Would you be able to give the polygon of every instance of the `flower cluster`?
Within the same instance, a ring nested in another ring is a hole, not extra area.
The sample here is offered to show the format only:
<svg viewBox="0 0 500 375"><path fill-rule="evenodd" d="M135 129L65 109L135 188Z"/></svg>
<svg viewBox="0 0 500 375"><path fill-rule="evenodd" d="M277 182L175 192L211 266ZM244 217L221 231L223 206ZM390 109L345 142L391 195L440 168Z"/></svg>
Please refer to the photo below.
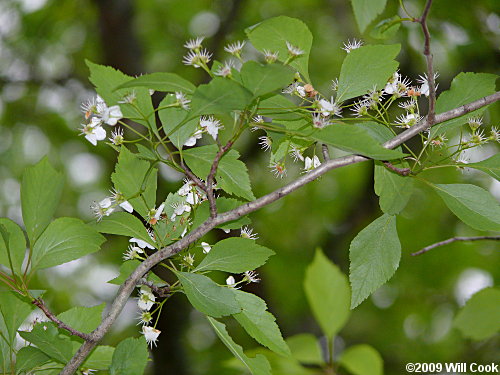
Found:
<svg viewBox="0 0 500 375"><path fill-rule="evenodd" d="M119 120L123 117L120 107L116 105L108 107L103 99L98 95L95 97L82 104L81 108L84 113L87 123L82 124L80 131L90 143L96 146L98 141L106 139L106 130L102 127L105 125L115 126ZM117 131L113 137L114 138L121 132Z"/></svg>
<svg viewBox="0 0 500 375"><path fill-rule="evenodd" d="M223 126L220 121L216 119L212 116L201 116L197 127L191 136L185 141L184 146L194 146L199 138L201 140L203 133L208 133L215 140L217 139L219 130L223 129Z"/></svg>

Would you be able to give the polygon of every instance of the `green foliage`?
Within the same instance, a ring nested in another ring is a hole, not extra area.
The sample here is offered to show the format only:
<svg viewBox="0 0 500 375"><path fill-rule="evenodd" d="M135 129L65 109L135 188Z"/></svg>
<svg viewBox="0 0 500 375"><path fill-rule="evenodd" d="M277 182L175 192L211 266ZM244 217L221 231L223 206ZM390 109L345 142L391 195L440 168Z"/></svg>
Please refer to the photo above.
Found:
<svg viewBox="0 0 500 375"><path fill-rule="evenodd" d="M36 325L30 332L20 331L19 333L21 337L35 345L48 356L57 362L66 363L72 358L72 347L70 339L66 336L59 334L59 331L53 323L44 322Z"/></svg>
<svg viewBox="0 0 500 375"><path fill-rule="evenodd" d="M176 101L175 95L168 95L160 102L158 114L162 124L162 130L168 135L169 139L178 149L182 149L183 145L186 141L194 132L198 124L198 117L187 121L188 114L186 110L182 108L172 106Z"/></svg>
<svg viewBox="0 0 500 375"><path fill-rule="evenodd" d="M132 375L143 374L145 368L148 360L148 352L146 342L144 338L135 338L131 337L119 343L113 353L110 371L110 375Z"/></svg>
<svg viewBox="0 0 500 375"><path fill-rule="evenodd" d="M19 372L35 369L39 366L50 361L52 359L38 348L30 346L26 346L19 350L16 356L16 373L21 373Z"/></svg>
<svg viewBox="0 0 500 375"><path fill-rule="evenodd" d="M61 196L63 185L63 176L51 166L47 158L43 158L39 163L34 166L27 168L24 172L21 187L21 198L23 218L27 233L32 246L50 222L55 212Z"/></svg>
<svg viewBox="0 0 500 375"><path fill-rule="evenodd" d="M286 356L290 356L290 350L283 339L275 318L271 313L267 311L267 305L262 299L252 294L243 292L238 290L234 290L236 299L241 308L241 312L233 315L233 316L246 331L251 336L257 341L271 350L281 355Z"/></svg>
<svg viewBox="0 0 500 375"><path fill-rule="evenodd" d="M469 184L437 184L432 185L436 191L451 211L461 220L468 225L476 229L486 231L500 231L500 205L489 192L477 186Z"/></svg>
<svg viewBox="0 0 500 375"><path fill-rule="evenodd" d="M369 345L364 344L362 345L357 345L349 348L343 352L339 358L340 365L347 369L353 375L383 375L383 361L379 353Z"/></svg>
<svg viewBox="0 0 500 375"><path fill-rule="evenodd" d="M379 15L380 15L385 8L387 0L351 0L355 18L361 33L365 31L367 26Z"/></svg>
<svg viewBox="0 0 500 375"><path fill-rule="evenodd" d="M400 53L400 45L373 45L365 46L352 50L346 57L343 62L340 74L336 102L344 101L365 94L375 87L380 90L384 87L387 81L396 70L399 64L393 59Z"/></svg>
<svg viewBox="0 0 500 375"><path fill-rule="evenodd" d="M357 235L351 243L349 250L350 266L350 280L352 291L351 309L356 307L374 291L392 277L399 265L401 254L401 246L398 236L396 226L396 217L386 214L384 214L366 227Z"/></svg>
<svg viewBox="0 0 500 375"><path fill-rule="evenodd" d="M240 74L243 86L253 93L254 98L267 94L287 86L292 82L295 74L296 73L287 66L275 64L262 65L254 61L248 61L242 66Z"/></svg>
<svg viewBox="0 0 500 375"><path fill-rule="evenodd" d="M235 314L240 312L241 308L235 298L233 291L227 287L219 285L206 276L199 274L184 272L174 272L181 283L184 291L190 303L199 311L207 315L214 317L220 317Z"/></svg>
<svg viewBox="0 0 500 375"><path fill-rule="evenodd" d="M291 351L292 357L298 361L305 364L323 365L324 361L322 357L321 348L316 337L311 334L299 334L290 337L286 339L286 343L287 343Z"/></svg>
<svg viewBox="0 0 500 375"><path fill-rule="evenodd" d="M241 273L255 269L265 264L267 260L270 256L274 255L273 251L265 247L256 244L254 240L243 238L236 237L223 240L215 244L207 255L195 269L196 272L211 270L215 270L224 271L232 273Z"/></svg>
<svg viewBox="0 0 500 375"><path fill-rule="evenodd" d="M401 25L400 17L396 16L390 18L382 20L378 24L374 26L370 33L370 36L377 39L386 39L393 38L398 32Z"/></svg>
<svg viewBox="0 0 500 375"><path fill-rule="evenodd" d="M317 322L318 322L327 338L331 340L334 336L345 324L350 314L350 288L346 276L329 260L325 256L320 249L317 249L314 260L307 268L304 283L304 287L308 301Z"/></svg>
<svg viewBox="0 0 500 375"><path fill-rule="evenodd" d="M112 359L115 349L114 347L106 346L97 346L88 358L84 363L84 367L99 370L106 370L110 368L112 361Z"/></svg>
<svg viewBox="0 0 500 375"><path fill-rule="evenodd" d="M278 60L284 62L288 60L289 56L286 42L290 43L304 52L304 53L290 61L290 65L295 68L309 81L309 74L308 68L309 60L309 55L311 50L313 37L307 26L301 21L297 19L284 16L279 16L264 21L246 30L247 35L250 41L255 48L263 53L265 49L272 52L278 52Z"/></svg>
<svg viewBox="0 0 500 375"><path fill-rule="evenodd" d="M236 150L231 150L223 156L220 160L216 175L218 186L229 194L233 194L248 200L256 199L251 190L249 175L245 164L238 159L240 155ZM210 172L213 161L218 151L217 145L209 145L190 149L183 152L183 156L186 163L195 174L201 178L206 179Z"/></svg>
<svg viewBox="0 0 500 375"><path fill-rule="evenodd" d="M9 291L2 291L0 294L0 311L3 318L3 323L0 327L2 327L1 333L4 338L8 339L8 345L13 348L14 342L18 329L31 312L35 309L35 307L28 298L22 296L15 292Z"/></svg>
<svg viewBox="0 0 500 375"><path fill-rule="evenodd" d="M98 232L118 235L136 238L152 244L153 242L146 229L140 220L131 214L124 212L114 212L109 216L103 217L102 221L96 222L93 226Z"/></svg>
<svg viewBox="0 0 500 375"><path fill-rule="evenodd" d="M238 358L253 375L271 375L271 369L266 357L261 354L257 354L255 358L250 358L243 353L242 347L236 344L229 335L224 324L210 317L206 317L218 336L224 344L233 354L237 358Z"/></svg>
<svg viewBox="0 0 500 375"><path fill-rule="evenodd" d="M97 305L93 307L75 307L62 313L58 315L58 318L74 329L84 333L89 333L93 331L98 326L102 319L102 315L104 310L105 304Z"/></svg>
<svg viewBox="0 0 500 375"><path fill-rule="evenodd" d="M32 270L46 268L65 263L91 253L98 251L105 240L103 236L98 233L90 226L75 218L58 218L51 223L42 234L33 248L31 260L31 264Z"/></svg>
<svg viewBox="0 0 500 375"><path fill-rule="evenodd" d="M15 223L11 220L6 218L0 218L0 264L1 264L9 268L15 273L19 275L22 273L22 266L26 251L26 241L22 229Z"/></svg>
<svg viewBox="0 0 500 375"><path fill-rule="evenodd" d="M464 307L458 313L454 320L454 326L459 329L464 336L476 340L485 340L494 335L500 331L500 319L497 318L500 316L500 290L497 288L485 288L475 294L469 299Z"/></svg>
<svg viewBox="0 0 500 375"><path fill-rule="evenodd" d="M176 74L172 73L162 73L158 72L149 74L142 75L127 82L120 85L118 89L128 88L143 87L153 90L163 92L183 92L188 94L192 94L196 88L192 83Z"/></svg>
<svg viewBox="0 0 500 375"><path fill-rule="evenodd" d="M405 177L391 171L380 162L375 162L375 172L374 185L375 193L380 197L379 202L380 207L383 212L390 215L395 215L400 213L406 206L414 190L414 180L409 177ZM394 166L401 168L408 168L408 164L406 162L402 164L397 164Z"/></svg>
<svg viewBox="0 0 500 375"><path fill-rule="evenodd" d="M481 162L471 163L467 164L467 166L475 169L480 170L488 174L492 177L499 181L500 181L500 154L497 153L491 157L485 160L479 161Z"/></svg>

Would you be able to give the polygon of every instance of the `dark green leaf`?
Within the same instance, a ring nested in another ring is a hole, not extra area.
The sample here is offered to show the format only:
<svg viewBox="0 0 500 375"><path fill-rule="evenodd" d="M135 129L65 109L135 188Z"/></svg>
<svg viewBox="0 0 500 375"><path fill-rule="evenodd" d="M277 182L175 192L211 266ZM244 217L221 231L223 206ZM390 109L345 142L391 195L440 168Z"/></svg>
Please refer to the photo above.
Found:
<svg viewBox="0 0 500 375"><path fill-rule="evenodd" d="M181 92L190 94L194 92L196 86L190 82L174 73L169 73L158 72L154 73L142 75L124 83L119 86L120 89L126 88L145 87L156 91L165 92Z"/></svg>
<svg viewBox="0 0 500 375"><path fill-rule="evenodd" d="M278 52L278 60L283 62L287 60L289 56L286 42L290 43L304 52L303 54L293 59L289 64L296 69L309 81L308 64L313 38L311 33L307 26L300 20L284 16L280 16L268 19L246 30L249 40L256 49L262 52L266 50L274 52Z"/></svg>
<svg viewBox="0 0 500 375"><path fill-rule="evenodd" d="M249 357L244 354L242 347L236 344L229 335L224 324L219 322L211 317L206 317L214 329L216 333L221 340L237 359L239 359L245 366L253 375L271 375L271 368L268 361L265 356L261 354L257 354L256 357L252 358Z"/></svg>
<svg viewBox="0 0 500 375"><path fill-rule="evenodd" d="M72 358L72 345L69 337L60 334L54 323L44 322L34 325L33 330L29 332L19 331L21 337L35 345L48 356L61 363L66 363Z"/></svg>
<svg viewBox="0 0 500 375"><path fill-rule="evenodd" d="M243 86L252 92L255 98L285 87L289 85L293 80L295 72L287 66L275 64L262 65L254 61L248 61L241 67L241 78Z"/></svg>
<svg viewBox="0 0 500 375"><path fill-rule="evenodd" d="M477 186L468 184L437 184L432 185L448 207L458 218L468 225L476 229L484 231L500 231L500 205L492 195L487 191Z"/></svg>
<svg viewBox="0 0 500 375"><path fill-rule="evenodd" d="M52 359L44 353L44 352L37 348L29 346L25 346L19 350L16 356L16 373L32 370L45 363Z"/></svg>
<svg viewBox="0 0 500 375"><path fill-rule="evenodd" d="M168 136L171 142L179 149L181 149L183 145L187 140L195 131L199 122L199 118L196 117L190 120L187 120L188 112L184 109L177 107L167 107L176 101L176 100L174 95L167 95L162 101L159 106L161 109L157 112L162 123L162 129Z"/></svg>
<svg viewBox="0 0 500 375"><path fill-rule="evenodd" d="M273 251L265 247L256 244L254 240L237 237L232 237L220 241L213 246L211 250L196 268L195 271L219 270L234 273L241 273L255 269L263 265L270 256L274 255Z"/></svg>
<svg viewBox="0 0 500 375"><path fill-rule="evenodd" d="M488 174L500 182L500 154L498 153L493 156L485 160L479 162L466 164L466 167L469 167L480 170Z"/></svg>
<svg viewBox="0 0 500 375"><path fill-rule="evenodd" d="M74 307L56 316L62 321L71 327L81 332L88 333L92 332L99 325L102 320L102 314L104 310L105 304L97 305L93 307L84 307L82 306Z"/></svg>
<svg viewBox="0 0 500 375"><path fill-rule="evenodd" d="M394 45L371 45L365 46L352 50L346 57L342 65L339 80L338 91L336 101L341 102L365 94L375 87L379 90L385 87L388 80L398 67L398 62L394 60L400 50L400 44Z"/></svg>
<svg viewBox="0 0 500 375"><path fill-rule="evenodd" d="M105 216L102 220L92 225L98 232L125 236L140 239L154 245L154 244L146 229L140 220L133 215L126 212L115 212L109 216Z"/></svg>
<svg viewBox="0 0 500 375"><path fill-rule="evenodd" d="M380 162L376 162L375 165L374 179L375 181L374 185L375 193L380 197L379 202L380 207L383 212L392 215L399 214L406 206L414 190L414 180L410 177L405 177L391 171ZM396 163L394 167L403 168L408 168L408 163Z"/></svg>
<svg viewBox="0 0 500 375"><path fill-rule="evenodd" d="M324 361L322 355L320 346L318 340L314 335L310 334L299 334L290 337L286 339L286 343L287 343L291 351L293 358L302 363L308 364L323 365Z"/></svg>
<svg viewBox="0 0 500 375"><path fill-rule="evenodd" d="M65 263L79 258L85 255L98 251L105 238L94 230L90 225L87 225L78 219L72 218L58 218L50 224L40 237L33 248L31 263L32 270L46 268Z"/></svg>
<svg viewBox="0 0 500 375"><path fill-rule="evenodd" d="M188 299L194 308L207 315L215 317L225 316L238 313L242 310L235 298L233 291L224 286L220 286L206 276L198 274L183 272L175 272L180 281L184 291Z"/></svg>
<svg viewBox="0 0 500 375"><path fill-rule="evenodd" d="M0 292L0 311L2 315L5 326L6 332L2 332L4 336L8 338L10 344L13 344L16 336L17 330L33 310L36 308L27 297L24 297L15 292L9 291Z"/></svg>
<svg viewBox="0 0 500 375"><path fill-rule="evenodd" d="M396 217L384 214L366 227L355 237L350 246L350 280L352 291L351 309L356 307L374 291L392 277L398 267L401 255L401 246L398 236L396 226Z"/></svg>
<svg viewBox="0 0 500 375"><path fill-rule="evenodd" d="M8 268L13 267L12 271L18 275L22 275L22 265L26 251L26 242L24 234L21 228L16 223L9 219L5 218L0 218L0 263Z"/></svg>
<svg viewBox="0 0 500 375"><path fill-rule="evenodd" d="M263 116L269 117L273 119L273 121L277 121L281 122L286 121L295 121L302 120L303 116L298 110L294 110L295 104L283 95L276 95L266 99L262 100L259 105L259 109L258 113Z"/></svg>
<svg viewBox="0 0 500 375"><path fill-rule="evenodd" d="M304 282L304 288L306 296L315 318L324 333L328 339L333 339L334 335L344 326L348 319L350 314L350 290L347 278L340 270L340 269L327 258L320 249L317 249L313 262L307 267Z"/></svg>
<svg viewBox="0 0 500 375"><path fill-rule="evenodd" d="M83 366L87 368L95 369L100 370L107 370L111 366L113 353L114 355L115 348L108 346L97 346L95 349L84 363Z"/></svg>
<svg viewBox="0 0 500 375"><path fill-rule="evenodd" d="M129 337L121 342L116 348L113 354L111 366L109 370L111 375L143 375L149 357L145 337L137 338Z"/></svg>
<svg viewBox="0 0 500 375"><path fill-rule="evenodd" d="M356 345L345 350L341 355L338 362L353 375L383 375L383 360L377 350L368 345Z"/></svg>
<svg viewBox="0 0 500 375"><path fill-rule="evenodd" d="M380 15L385 8L387 0L351 0L355 18L361 33L365 31L367 26L379 15Z"/></svg>
<svg viewBox="0 0 500 375"><path fill-rule="evenodd" d="M454 320L454 326L459 329L464 336L476 340L484 340L494 335L500 331L500 289L496 288L487 288L478 292L471 297L457 315Z"/></svg>
<svg viewBox="0 0 500 375"><path fill-rule="evenodd" d="M238 302L241 308L241 312L233 315L233 316L246 331L252 337L261 344L267 347L275 353L287 356L291 354L289 349L282 336L279 328L275 321L275 317L267 310L267 306L264 300L252 294L243 292L238 290L234 290Z"/></svg>
<svg viewBox="0 0 500 375"><path fill-rule="evenodd" d="M45 156L39 163L34 166L26 168L23 174L21 189L21 201L24 224L32 246L50 222L55 212L61 196L64 181L63 176L52 167Z"/></svg>

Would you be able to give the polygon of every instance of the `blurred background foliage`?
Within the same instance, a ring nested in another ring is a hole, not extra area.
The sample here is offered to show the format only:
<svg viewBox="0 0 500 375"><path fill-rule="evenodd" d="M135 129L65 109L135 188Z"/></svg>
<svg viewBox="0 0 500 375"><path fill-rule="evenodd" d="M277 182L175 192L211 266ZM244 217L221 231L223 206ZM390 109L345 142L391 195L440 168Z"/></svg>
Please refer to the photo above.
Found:
<svg viewBox="0 0 500 375"><path fill-rule="evenodd" d="M195 36L207 36L205 44L219 61L228 56L223 50L225 44L244 38L244 29L267 18L282 15L300 18L308 25L314 36L310 67L314 87L327 94L332 80L337 77L345 53L340 48L348 38L361 37L368 43L380 42L358 32L348 0L40 0L1 0L0 5L0 214L21 223L19 185L23 169L48 154L51 162L66 174L66 186L58 214L92 220L89 204L107 195L117 152L101 144L95 148L77 133L83 118L78 105L93 95L84 59L115 67L131 75L160 71L175 72L198 84L208 79L201 70L181 65L184 41ZM386 374L402 374L405 362L489 362L500 358L500 337L477 343L463 338L452 326L452 319L469 295L486 286L498 284L500 276L498 242L455 243L415 258L409 254L431 243L457 235L479 234L456 219L432 191L421 184L397 222L403 249L401 264L395 276L353 312L351 318L336 340L337 354L343 347L361 343L372 344L383 356ZM373 188L373 163L364 163L333 171L291 195L251 215L260 242L278 253L260 271L262 283L247 289L265 298L278 320L285 337L305 332L321 335L306 302L302 285L305 268L311 261L318 246L348 274L348 247L356 233L381 214ZM441 0L434 3L429 19L436 69L440 72L438 93L448 88L453 77L462 71L498 73L500 34L499 2L495 0L458 1ZM175 296L165 307L160 326L162 333L149 374L231 374L239 372L223 367L230 354L219 342L201 315L189 309L183 296ZM45 271L36 282L38 289L53 289L45 296L53 310L59 313L75 305L91 305L110 300L118 287L105 283L116 276L128 240L111 236L99 254ZM286 179L276 180L268 169L267 155L257 146L259 133L248 133L238 145L243 160L248 164L255 194L259 197L299 175L299 166L290 168ZM400 43L404 46L398 58L401 72L414 80L425 70L419 25L405 23L394 37L381 43ZM441 183L475 181L500 199L500 184L482 173L444 168L426 174L429 179ZM114 345L127 335L138 335L136 303L131 300L105 342ZM182 176L162 167L157 201L180 187ZM499 151L496 145L475 150L470 160L481 160ZM405 0L405 6L414 17L419 17L424 0ZM500 111L497 104L485 115L485 124L499 125ZM380 20L399 13L398 1L390 0ZM255 343L232 326L236 341L251 349ZM211 244L226 235L220 231L206 238ZM252 56L257 52L246 47L245 54Z"/></svg>

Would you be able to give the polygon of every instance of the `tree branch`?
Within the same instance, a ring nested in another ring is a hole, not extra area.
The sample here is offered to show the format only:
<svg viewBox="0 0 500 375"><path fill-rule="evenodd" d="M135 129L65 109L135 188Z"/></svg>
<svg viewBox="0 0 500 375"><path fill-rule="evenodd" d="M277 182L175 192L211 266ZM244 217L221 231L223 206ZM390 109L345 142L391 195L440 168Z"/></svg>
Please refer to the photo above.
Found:
<svg viewBox="0 0 500 375"><path fill-rule="evenodd" d="M365 161L371 159L358 155L349 155L326 161L317 168L299 177L290 183L270 193L227 212L211 217L194 230L178 241L154 253L138 266L120 287L114 300L110 306L108 314L101 323L90 335L91 340L85 342L79 349L74 356L65 366L59 375L69 375L74 373L97 344L105 335L122 310L137 283L149 270L162 261L176 254L200 238L218 225L233 220L257 210L287 195L308 183L313 181L330 170ZM460 107L435 116L435 124L462 116L470 112L500 100L500 91L491 95ZM392 149L400 145L419 133L428 129L429 125L426 117L422 121L383 144L385 148Z"/></svg>
<svg viewBox="0 0 500 375"><path fill-rule="evenodd" d="M411 173L411 169L409 168L399 168L395 166L391 163L387 161L382 161L383 164L389 169L398 174L402 176L407 176Z"/></svg>
<svg viewBox="0 0 500 375"><path fill-rule="evenodd" d="M321 145L324 162L325 161L331 160L329 151L328 146L327 144L323 144Z"/></svg>
<svg viewBox="0 0 500 375"><path fill-rule="evenodd" d="M427 24L427 18L432 4L432 0L427 0L427 2L422 15L418 21L421 25L424 35L425 40L424 45L424 50L423 52L426 59L427 69L427 77L429 89L429 108L427 118L428 116L428 123L432 126L435 122L435 107L436 95L434 78L433 63L433 57L430 50L430 35Z"/></svg>
<svg viewBox="0 0 500 375"><path fill-rule="evenodd" d="M413 256L417 256L427 252L437 247L443 246L454 242L461 241L470 241L489 240L493 240L500 241L500 236L479 236L475 237L456 237L450 238L446 240L435 243L424 248L416 252L411 254Z"/></svg>
<svg viewBox="0 0 500 375"><path fill-rule="evenodd" d="M91 335L78 331L69 326L56 317L48 308L42 298L37 298L32 301L32 303L42 310L44 314L60 328L66 330L72 334L81 338L87 341L92 341Z"/></svg>
<svg viewBox="0 0 500 375"><path fill-rule="evenodd" d="M138 281L137 285L143 285L147 286L156 294L160 297L166 297L170 296L170 286L168 285L161 287L160 287L156 285L152 282L147 280L146 278L143 278Z"/></svg>
<svg viewBox="0 0 500 375"><path fill-rule="evenodd" d="M213 184L215 175L217 171L218 165L223 155L231 148L234 143L233 138L226 143L226 145L221 148L216 155L212 164L210 172L207 178L207 196L209 201L210 211L210 217L214 219L217 215L217 210L214 193L213 192Z"/></svg>

